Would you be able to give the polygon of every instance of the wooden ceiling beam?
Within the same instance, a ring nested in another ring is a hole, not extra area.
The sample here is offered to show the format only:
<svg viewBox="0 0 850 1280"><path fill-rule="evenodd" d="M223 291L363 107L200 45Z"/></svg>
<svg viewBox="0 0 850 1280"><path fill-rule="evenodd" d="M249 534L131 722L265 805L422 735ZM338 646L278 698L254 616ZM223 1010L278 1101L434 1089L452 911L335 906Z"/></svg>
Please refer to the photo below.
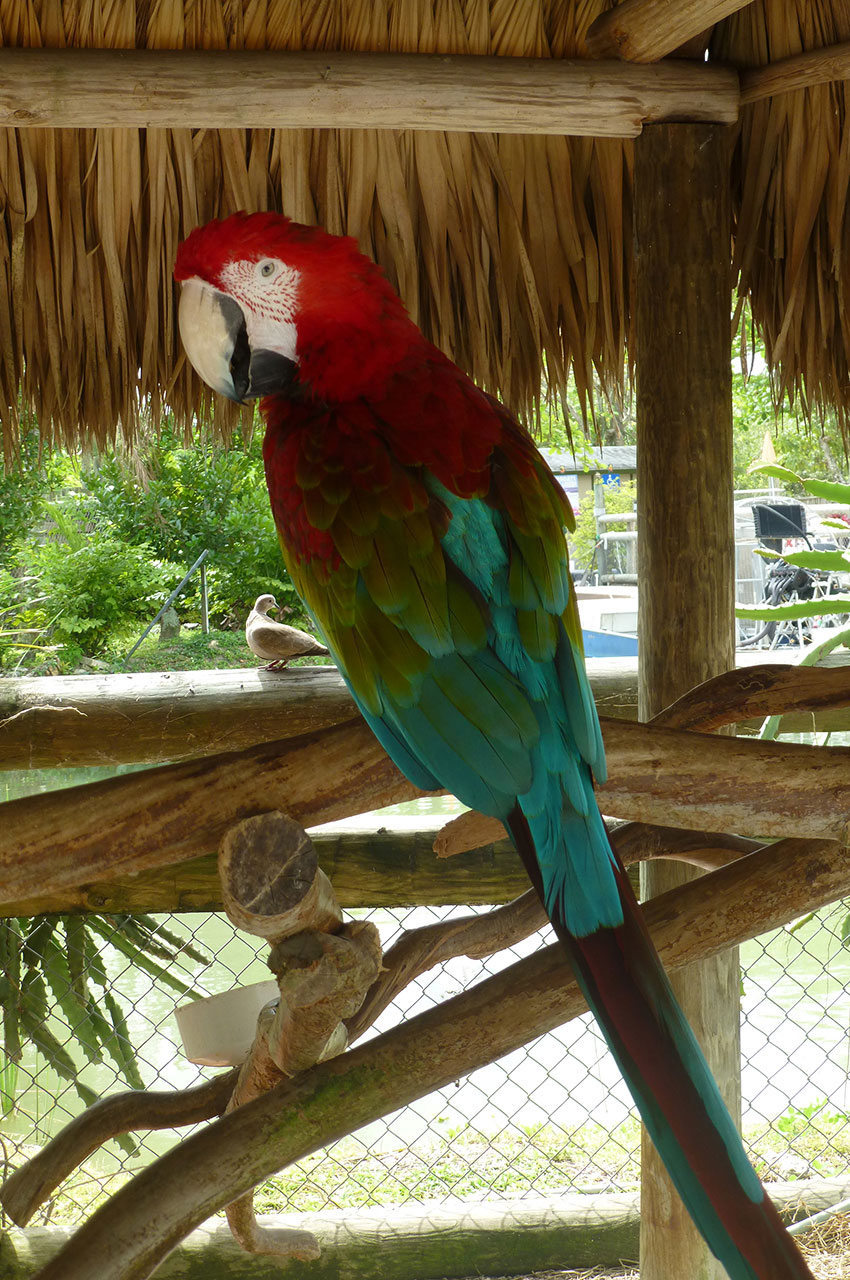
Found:
<svg viewBox="0 0 850 1280"><path fill-rule="evenodd" d="M741 75L741 103L748 104L776 95L834 81L850 79L850 41L813 50L781 60L770 65L745 71Z"/></svg>
<svg viewBox="0 0 850 1280"><path fill-rule="evenodd" d="M633 62L646 63L661 59L683 46L722 19L746 6L752 0L624 0L621 4L600 14L589 29L586 44L591 55L599 58L616 57Z"/></svg>
<svg viewBox="0 0 850 1280"><path fill-rule="evenodd" d="M635 67L622 63L465 56L293 52L198 52L99 50L28 50L0 49L0 125L9 127L306 128L370 128L635 137L645 123L670 119L732 123L738 118L738 75L730 69L672 61L659 66Z"/></svg>

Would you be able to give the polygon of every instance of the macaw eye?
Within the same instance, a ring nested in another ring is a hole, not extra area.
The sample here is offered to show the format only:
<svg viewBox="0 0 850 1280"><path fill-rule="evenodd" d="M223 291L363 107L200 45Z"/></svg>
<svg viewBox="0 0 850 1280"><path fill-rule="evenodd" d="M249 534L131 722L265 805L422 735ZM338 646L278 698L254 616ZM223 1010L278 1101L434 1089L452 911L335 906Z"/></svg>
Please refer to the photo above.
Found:
<svg viewBox="0 0 850 1280"><path fill-rule="evenodd" d="M258 264L258 272L259 276L265 279L271 279L275 274L279 264L273 260L265 260Z"/></svg>

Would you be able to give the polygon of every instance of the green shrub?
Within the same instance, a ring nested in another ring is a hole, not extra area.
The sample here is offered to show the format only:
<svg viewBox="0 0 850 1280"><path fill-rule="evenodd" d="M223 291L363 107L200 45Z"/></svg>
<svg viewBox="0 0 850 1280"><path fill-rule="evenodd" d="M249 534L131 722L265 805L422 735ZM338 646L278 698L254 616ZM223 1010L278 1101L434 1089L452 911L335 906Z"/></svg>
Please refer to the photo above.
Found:
<svg viewBox="0 0 850 1280"><path fill-rule="evenodd" d="M130 546L113 536L96 534L76 549L67 543L47 541L37 551L35 558L41 594L46 597L42 606L45 622L49 624L53 637L62 643L75 642L85 653L96 654L103 650L112 633L134 623L150 620L181 576L179 568L154 558L151 548L144 544Z"/></svg>
<svg viewBox="0 0 850 1280"><path fill-rule="evenodd" d="M300 604L285 572L267 495L259 439L246 443L237 435L228 447L208 442L198 434L188 447L171 427L142 443L137 466L115 452L102 456L96 468L82 476L84 487L93 500L99 519L127 542L144 540L155 556L183 566L183 573L206 548L212 552L206 566L211 620L221 626L240 626L258 595L268 592L300 612ZM175 606L183 617L199 618L201 581L196 574Z"/></svg>

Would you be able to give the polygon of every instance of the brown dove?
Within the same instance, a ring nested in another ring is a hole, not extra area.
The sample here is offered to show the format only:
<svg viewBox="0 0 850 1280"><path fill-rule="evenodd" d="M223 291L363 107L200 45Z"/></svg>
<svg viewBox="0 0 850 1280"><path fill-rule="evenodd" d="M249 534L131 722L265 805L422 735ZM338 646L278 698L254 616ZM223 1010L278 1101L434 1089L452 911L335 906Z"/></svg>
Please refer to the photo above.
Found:
<svg viewBox="0 0 850 1280"><path fill-rule="evenodd" d="M266 594L258 598L246 621L245 633L248 646L257 657L267 660L266 670L275 670L284 668L290 659L307 655L317 655L328 656L329 651L308 633L295 627L278 623L268 617L269 610L278 608L274 595Z"/></svg>

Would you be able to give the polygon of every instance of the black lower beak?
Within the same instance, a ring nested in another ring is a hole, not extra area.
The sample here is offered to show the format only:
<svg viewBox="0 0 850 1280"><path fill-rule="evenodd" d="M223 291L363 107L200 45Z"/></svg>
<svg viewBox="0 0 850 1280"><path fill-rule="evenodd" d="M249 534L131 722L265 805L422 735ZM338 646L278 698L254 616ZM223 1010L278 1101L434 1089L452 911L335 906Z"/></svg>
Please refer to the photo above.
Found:
<svg viewBox="0 0 850 1280"><path fill-rule="evenodd" d="M246 397L255 397L286 392L291 386L297 375L297 366L295 362L277 352L269 350L259 350L249 354L247 387L245 393Z"/></svg>

